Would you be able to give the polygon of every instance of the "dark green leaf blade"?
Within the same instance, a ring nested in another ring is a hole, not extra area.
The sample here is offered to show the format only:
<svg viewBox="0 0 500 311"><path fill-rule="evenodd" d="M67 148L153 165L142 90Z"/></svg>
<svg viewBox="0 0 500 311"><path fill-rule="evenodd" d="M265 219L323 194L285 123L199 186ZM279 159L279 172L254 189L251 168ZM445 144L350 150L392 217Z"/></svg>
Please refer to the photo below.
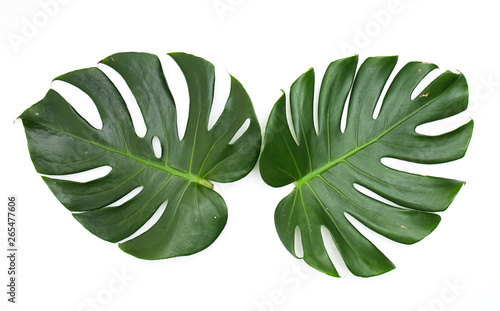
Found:
<svg viewBox="0 0 500 311"><path fill-rule="evenodd" d="M436 164L455 160L464 156L472 134L473 121L449 132L434 137L416 133L417 126L454 115L467 109L468 89L464 75L445 71L413 99L411 94L423 78L438 66L431 64L413 61L402 68L391 83L383 100L379 115L373 118L377 103L397 61L395 56L367 58L356 73L358 56L354 56L332 62L324 75L320 91L318 107L318 132L314 129L313 118L314 70L309 70L294 82L290 91L290 106L292 125L297 142L290 131L287 120L285 94L280 98L273 108L267 124L263 148L259 164L262 177L270 186L279 187L293 182L297 188L279 203L275 213L275 222L279 237L287 249L295 256L295 230L300 229L305 262L328 275L339 276L325 248L321 230L327 228L346 265L353 274L365 277L378 275L394 269L392 262L353 226L346 215L353 217L372 230L392 240L407 244L416 243L434 230L440 221L440 216L433 213L445 210L449 206L464 183L457 180L413 174L392 169L382 163L382 159L391 158L426 164ZM345 131L341 130L341 118L350 92ZM383 201L363 192L361 187L389 201Z"/></svg>
<svg viewBox="0 0 500 311"><path fill-rule="evenodd" d="M31 158L37 171L45 175L44 180L54 194L84 227L94 234L110 242L118 242L128 238L145 225L163 204L165 209L157 222L143 233L120 244L121 249L137 257L148 259L158 259L193 254L209 246L219 236L227 220L227 207L221 196L213 190L210 181L231 182L240 179L253 169L260 150L260 128L250 99L243 87L235 78L231 76L231 90L224 110L214 126L209 131L207 127L212 105L215 78L213 65L203 59L184 53L170 54L182 70L189 88L190 102L189 118L185 136L181 141L178 136L176 108L158 57L147 53L117 53L100 62L110 67L124 79L136 100L148 129L143 137L138 137L125 101L111 80L99 68L88 68L67 73L55 79L72 84L88 95L94 103L102 120L102 129L93 128L57 91L49 90L45 98L25 111L20 117L24 124ZM105 176L84 183L49 176L71 174L89 170L108 165L112 170ZM113 204L130 192L141 189L133 198L117 206ZM157 158L153 152L152 141L157 136L161 145L161 155ZM230 144L238 129L249 119L248 129L236 140Z"/></svg>

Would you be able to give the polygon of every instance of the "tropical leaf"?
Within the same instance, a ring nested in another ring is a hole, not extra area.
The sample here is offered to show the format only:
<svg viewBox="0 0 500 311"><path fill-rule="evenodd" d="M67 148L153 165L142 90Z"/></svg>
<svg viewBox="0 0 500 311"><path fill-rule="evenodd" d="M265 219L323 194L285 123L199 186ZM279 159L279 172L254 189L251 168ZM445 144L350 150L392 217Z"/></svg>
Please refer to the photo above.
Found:
<svg viewBox="0 0 500 311"><path fill-rule="evenodd" d="M382 157L427 164L441 163L458 159L465 155L472 133L473 121L442 135L429 136L417 133L417 126L454 115L466 109L468 102L468 89L466 80L461 73L444 72L427 86L419 95L412 99L411 94L422 79L438 66L433 64L418 62L407 63L397 74L388 89L377 117L373 117L380 96L397 62L397 57L377 57L367 59L355 74L359 57L355 56L330 63L322 81L318 104L318 130L314 126L314 70L309 70L294 82L290 90L291 126L287 121L285 94L277 101L268 120L260 162L260 172L265 182L274 187L295 183L294 190L278 204L275 214L275 222L278 234L285 247L295 256L295 233L299 227L305 263L331 276L339 276L324 245L322 230L327 229L347 267L354 275L366 277L382 274L395 268L391 261L353 226L345 215L350 215L370 229L388 238L401 243L410 244L417 242L434 230L441 219L435 212L443 211L449 206L464 183L456 180L412 174L387 167L381 162ZM350 92L345 130L341 131L341 117ZM381 200L372 195L363 194L360 187L367 189L387 200Z"/></svg>
<svg viewBox="0 0 500 311"><path fill-rule="evenodd" d="M95 104L102 120L102 129L93 128L60 94L51 89L42 100L25 111L21 116L25 129L31 158L37 171L45 175L63 175L85 171L103 166L111 166L111 170L106 176L87 182L76 182L44 176L44 180L54 194L84 227L102 239L112 242L119 242L134 234L152 217L162 204L166 206L158 221L147 231L119 245L122 250L137 257L148 259L159 259L191 254L206 248L219 236L227 221L227 207L221 196L213 190L210 180L218 182L231 182L242 178L252 170L259 154L261 138L260 129L250 98L240 83L231 76L231 90L222 114L209 131L208 124L214 93L214 66L203 59L183 53L169 54L181 69L187 83L189 94L189 116L183 140L178 137L176 106L157 56L144 53L119 53L101 60L121 75L134 95L147 127L145 137L138 137L124 99L109 78L97 67L67 73L55 79L72 84L87 94ZM138 187L143 187L139 194L119 206L109 206ZM161 157L156 157L151 143L156 136L161 144ZM240 137L235 136L248 119L250 125Z"/></svg>

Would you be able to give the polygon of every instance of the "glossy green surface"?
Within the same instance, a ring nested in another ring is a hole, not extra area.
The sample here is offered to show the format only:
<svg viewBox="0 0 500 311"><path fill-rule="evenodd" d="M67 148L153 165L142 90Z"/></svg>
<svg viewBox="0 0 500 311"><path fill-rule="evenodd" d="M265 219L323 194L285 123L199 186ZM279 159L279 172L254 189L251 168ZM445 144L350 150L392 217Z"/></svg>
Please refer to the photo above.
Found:
<svg viewBox="0 0 500 311"><path fill-rule="evenodd" d="M235 78L231 77L231 90L224 111L213 127L208 131L208 121L212 105L215 78L213 65L203 59L184 53L169 54L179 66L186 79L190 98L189 117L183 140L178 137L176 108L159 60L155 55L140 53L118 53L100 61L111 67L123 77L138 103L147 128L145 136L141 138L136 135L129 112L123 99L116 87L99 68L90 68L67 73L55 79L70 83L88 94L98 109L103 125L101 130L94 128L74 110L70 104L54 90L50 90L42 100L28 109L20 116L25 127L30 155L37 171L42 174L61 175L79 172L107 165L113 169L106 176L85 183L42 177L52 192L85 228L102 239L112 242L119 242L132 235L147 222L164 202L168 201L165 210L156 223L144 233L119 245L122 250L139 258L158 259L192 254L206 248L219 236L227 221L227 207L221 196L213 190L210 180L220 182L234 182L250 172L257 161L261 140L260 128L250 99L243 87ZM141 185L143 190L130 200L118 206L108 206ZM251 123L242 136L230 144L231 140L248 118ZM154 154L152 141L155 136L159 138L162 152L158 159Z"/></svg>
<svg viewBox="0 0 500 311"><path fill-rule="evenodd" d="M359 57L355 56L332 62L325 73L321 86L318 107L318 131L315 130L313 108L315 75L312 69L300 76L291 86L290 95L291 116L295 137L291 134L287 120L285 94L280 98L272 110L266 129L263 148L259 164L262 177L267 184L277 188L294 182L295 189L279 203L275 213L275 222L278 234L285 247L295 256L295 233L298 226L303 248L303 258L309 265L329 275L339 276L325 249L321 228L327 228L348 269L355 275L366 277L382 274L395 268L394 264L352 225L345 215L350 215L375 232L400 243L411 244L420 240L434 230L441 219L435 212L443 211L449 206L464 183L457 180L417 175L392 169L382 164L381 158L394 158L413 162L431 164L452 161L464 156L472 134L473 125L472 121L450 132L436 136L420 135L415 130L417 126L454 115L465 110L468 103L468 87L463 75L447 71L442 74L412 100L411 93L422 79L437 65L419 62L410 62L400 70L387 91L378 117L373 119L374 110L385 85L397 62L397 57L376 57L367 59L355 73ZM396 204L387 204L358 191L354 185L359 185ZM345 131L341 131L341 116L350 93Z"/></svg>

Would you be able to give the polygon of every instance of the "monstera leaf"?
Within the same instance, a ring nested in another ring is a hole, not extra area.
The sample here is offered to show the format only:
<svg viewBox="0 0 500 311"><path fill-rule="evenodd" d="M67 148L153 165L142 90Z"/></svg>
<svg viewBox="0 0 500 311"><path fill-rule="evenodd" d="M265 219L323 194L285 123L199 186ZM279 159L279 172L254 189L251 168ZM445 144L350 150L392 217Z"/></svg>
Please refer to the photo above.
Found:
<svg viewBox="0 0 500 311"><path fill-rule="evenodd" d="M211 180L219 182L232 182L244 177L254 166L260 150L261 134L251 101L241 84L231 76L231 90L223 112L213 127L208 131L208 122L213 100L215 78L213 65L203 59L183 53L169 54L184 73L189 93L189 117L184 137L180 140L178 134L176 108L159 60L157 56L143 53L119 53L100 61L112 68L122 76L135 97L147 127L147 132L143 138L135 133L131 117L124 100L111 80L99 68L90 68L67 73L55 79L72 84L88 94L95 104L102 120L102 129L93 128L58 92L50 90L42 100L28 109L20 116L25 128L30 154L37 172L47 175L62 175L85 171L102 166L111 166L111 170L106 176L87 182L78 182L47 177L42 177L55 195L83 226L102 239L112 242L119 242L132 235L146 223L162 205L166 206L158 221L147 231L119 245L122 250L139 258L156 259L192 254L209 246L219 235L226 223L227 208L221 196L213 190ZM119 206L111 204L138 187L143 187L139 194ZM156 136L161 144L161 157L156 156L151 143ZM250 121L247 129L241 137L234 136L246 121Z"/></svg>
<svg viewBox="0 0 500 311"><path fill-rule="evenodd" d="M314 126L313 102L314 98L314 72L310 69L292 84L290 94L291 126L287 121L285 94L275 104L268 121L260 163L260 172L265 182L274 187L295 183L295 189L279 203L275 213L275 224L282 243L295 257L295 233L300 231L304 261L321 272L334 276L339 276L325 248L322 233L327 229L347 267L354 275L366 277L382 274L395 268L391 261L353 226L345 215L350 215L370 229L399 243L412 244L427 236L438 224L441 217L433 212L445 211L463 185L462 181L412 174L387 167L381 162L382 158L392 158L424 164L442 163L460 158L465 154L473 129L472 121L448 133L432 136L420 134L416 131L417 126L454 115L466 109L468 102L468 89L464 75L445 71L413 99L411 94L423 77L437 67L431 63L410 62L400 70L388 89L377 117L373 117L380 96L397 61L397 57L379 57L367 59L360 67L355 77L358 56L332 62L324 75L319 95L317 132ZM345 130L341 130L341 117L350 92ZM378 199L361 188L367 189L386 200Z"/></svg>

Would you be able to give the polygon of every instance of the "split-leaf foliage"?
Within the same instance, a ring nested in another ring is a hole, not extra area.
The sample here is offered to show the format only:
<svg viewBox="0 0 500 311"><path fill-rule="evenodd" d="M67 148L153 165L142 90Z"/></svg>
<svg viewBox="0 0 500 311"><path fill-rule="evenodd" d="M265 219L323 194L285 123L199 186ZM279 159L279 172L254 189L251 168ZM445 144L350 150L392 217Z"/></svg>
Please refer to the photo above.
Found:
<svg viewBox="0 0 500 311"><path fill-rule="evenodd" d="M348 269L357 276L367 277L382 274L396 267L380 250L356 229L346 215L352 217L368 228L392 240L406 244L416 243L433 231L441 220L437 212L445 211L465 183L457 180L414 174L393 169L383 164L382 159L389 158L425 164L436 164L455 160L464 156L472 135L473 125L471 121L449 132L435 136L420 134L415 129L420 125L452 116L466 110L468 103L468 87L463 74L446 71L434 80L419 94L412 98L412 92L426 75L437 67L433 64L418 62L408 63L399 71L388 88L378 115L374 118L377 103L396 65L397 57L369 57L356 72L358 56L335 60L327 69L322 81L318 100L317 131L314 125L314 96L315 75L312 69L300 76L291 86L290 95L291 127L287 119L285 94L276 103L268 120L260 162L260 172L265 182L276 188L292 183L296 184L294 190L278 204L275 213L275 224L280 239L289 252L296 256L296 231L300 233L304 260L311 266L329 275L340 276L327 253L322 233L327 229ZM344 105L348 105L345 129L340 128ZM368 190L387 200L380 200L363 190Z"/></svg>
<svg viewBox="0 0 500 311"><path fill-rule="evenodd" d="M70 72L54 79L72 84L87 94L95 104L102 120L102 129L93 128L60 94L51 89L42 100L28 109L20 116L25 128L30 155L36 170L44 175L43 179L54 194L82 225L98 237L111 242L119 242L131 236L145 224L165 202L166 207L156 223L143 233L118 245L122 250L136 257L147 259L158 259L193 254L209 246L221 233L227 221L227 207L222 197L214 190L210 181L233 182L247 175L254 166L260 150L261 137L260 128L250 98L240 83L232 76L230 93L222 114L209 131L208 125L214 94L215 73L213 65L201 58L182 53L169 54L181 69L189 90L189 116L184 136L181 141L178 134L176 105L166 80L159 57L144 53L118 53L100 61L122 76L136 100L147 128L146 136L138 137L124 99L117 88L104 72L96 67ZM108 165L112 169L106 176L87 182L77 182L50 177L50 175L65 175L89 170ZM110 206L137 187L143 187L139 194L119 206ZM156 158L152 144L155 135L161 144L161 156ZM246 121L250 120L248 128L235 142L231 140Z"/></svg>

